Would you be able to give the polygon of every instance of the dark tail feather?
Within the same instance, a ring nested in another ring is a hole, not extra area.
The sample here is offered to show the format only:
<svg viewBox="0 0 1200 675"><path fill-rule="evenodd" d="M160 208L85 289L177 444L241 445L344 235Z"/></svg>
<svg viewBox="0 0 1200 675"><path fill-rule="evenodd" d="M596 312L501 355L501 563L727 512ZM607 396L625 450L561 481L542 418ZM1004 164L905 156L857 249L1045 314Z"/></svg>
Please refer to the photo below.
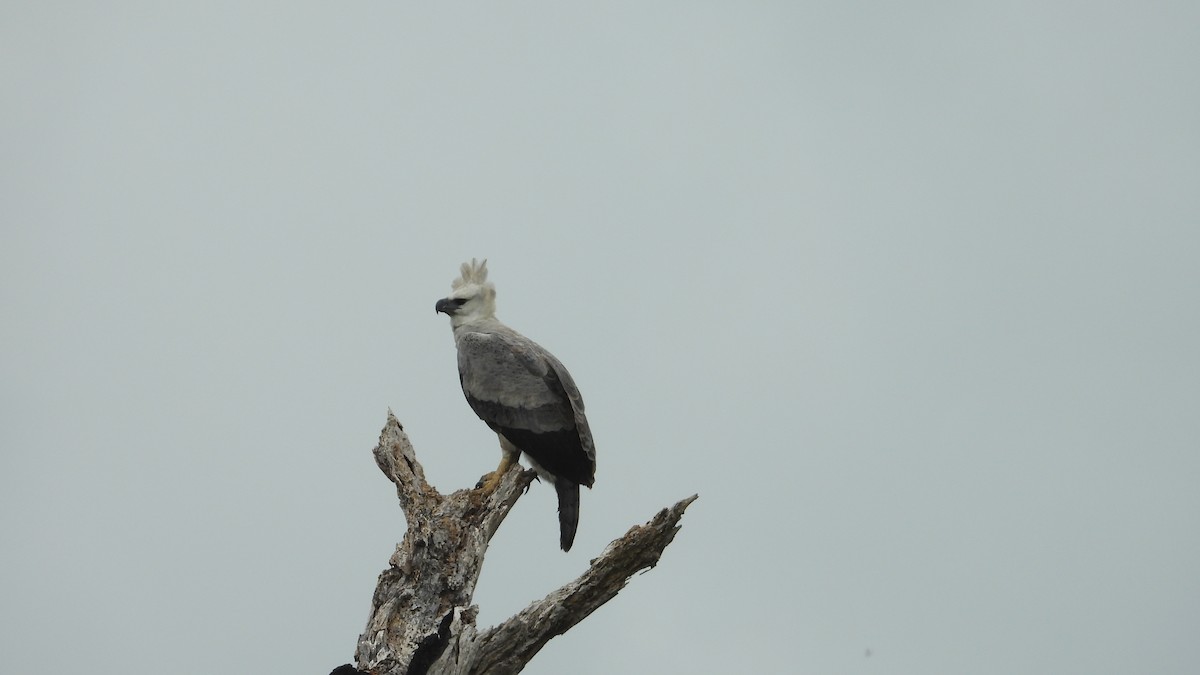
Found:
<svg viewBox="0 0 1200 675"><path fill-rule="evenodd" d="M573 543L578 525L580 496L580 488L578 484L559 477L555 482L555 486L558 496L558 505L560 529L560 545L563 551L569 551Z"/></svg>

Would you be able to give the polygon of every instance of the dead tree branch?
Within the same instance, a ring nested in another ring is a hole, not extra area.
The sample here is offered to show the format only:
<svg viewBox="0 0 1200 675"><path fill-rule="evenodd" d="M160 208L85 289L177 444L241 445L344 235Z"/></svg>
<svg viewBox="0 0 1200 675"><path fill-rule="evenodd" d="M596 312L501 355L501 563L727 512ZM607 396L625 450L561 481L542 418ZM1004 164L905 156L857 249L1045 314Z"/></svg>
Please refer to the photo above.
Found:
<svg viewBox="0 0 1200 675"><path fill-rule="evenodd" d="M580 577L547 595L497 626L479 631L474 623L478 610L471 602L489 541L534 477L533 471L510 470L490 496L475 488L442 495L427 482L407 435L390 410L374 454L378 467L395 484L408 529L378 580L368 624L359 639L355 657L358 670L375 675L505 675L519 672L550 639L567 631L619 592L635 572L654 567L680 527L679 520L696 495L683 499L609 544Z"/></svg>

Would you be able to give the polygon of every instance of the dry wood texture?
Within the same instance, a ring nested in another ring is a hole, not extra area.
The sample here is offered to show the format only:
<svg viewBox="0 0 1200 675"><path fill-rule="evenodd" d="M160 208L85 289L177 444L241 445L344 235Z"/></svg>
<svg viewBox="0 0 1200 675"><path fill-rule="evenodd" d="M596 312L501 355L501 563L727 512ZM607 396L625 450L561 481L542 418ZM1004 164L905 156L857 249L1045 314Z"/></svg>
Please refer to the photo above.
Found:
<svg viewBox="0 0 1200 675"><path fill-rule="evenodd" d="M394 484L408 525L404 536L379 579L366 629L360 637L355 655L359 671L380 675L499 675L519 672L550 639L565 632L618 593L634 573L655 566L665 548L673 540L683 513L696 496L685 498L609 544L580 577L545 596L497 626L479 631L472 599L489 541L534 477L533 471L509 470L491 495L475 488L442 495L427 482L408 437L390 410L374 454L379 467Z"/></svg>

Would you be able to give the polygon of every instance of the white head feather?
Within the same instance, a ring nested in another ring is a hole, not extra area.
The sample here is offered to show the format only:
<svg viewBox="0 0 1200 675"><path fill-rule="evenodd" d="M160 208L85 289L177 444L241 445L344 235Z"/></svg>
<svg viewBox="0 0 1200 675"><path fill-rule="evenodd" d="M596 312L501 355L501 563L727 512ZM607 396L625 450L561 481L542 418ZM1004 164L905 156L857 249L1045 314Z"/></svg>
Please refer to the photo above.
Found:
<svg viewBox="0 0 1200 675"><path fill-rule="evenodd" d="M452 326L456 326L484 319L495 319L495 299L496 293L494 285L488 281L487 259L480 261L474 258L469 262L464 262L460 268L460 276L452 282L452 292L448 298L468 301L451 317Z"/></svg>

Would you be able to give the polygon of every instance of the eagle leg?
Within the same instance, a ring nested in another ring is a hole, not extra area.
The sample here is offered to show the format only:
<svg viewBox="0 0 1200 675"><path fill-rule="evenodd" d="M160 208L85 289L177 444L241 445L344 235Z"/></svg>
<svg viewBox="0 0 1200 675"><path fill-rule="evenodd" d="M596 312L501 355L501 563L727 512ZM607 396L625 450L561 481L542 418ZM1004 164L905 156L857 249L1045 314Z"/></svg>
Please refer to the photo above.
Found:
<svg viewBox="0 0 1200 675"><path fill-rule="evenodd" d="M501 436L502 457L496 470L481 477L475 489L482 489L485 494L489 494L497 488L503 475L515 465L518 465L518 461L521 451Z"/></svg>

